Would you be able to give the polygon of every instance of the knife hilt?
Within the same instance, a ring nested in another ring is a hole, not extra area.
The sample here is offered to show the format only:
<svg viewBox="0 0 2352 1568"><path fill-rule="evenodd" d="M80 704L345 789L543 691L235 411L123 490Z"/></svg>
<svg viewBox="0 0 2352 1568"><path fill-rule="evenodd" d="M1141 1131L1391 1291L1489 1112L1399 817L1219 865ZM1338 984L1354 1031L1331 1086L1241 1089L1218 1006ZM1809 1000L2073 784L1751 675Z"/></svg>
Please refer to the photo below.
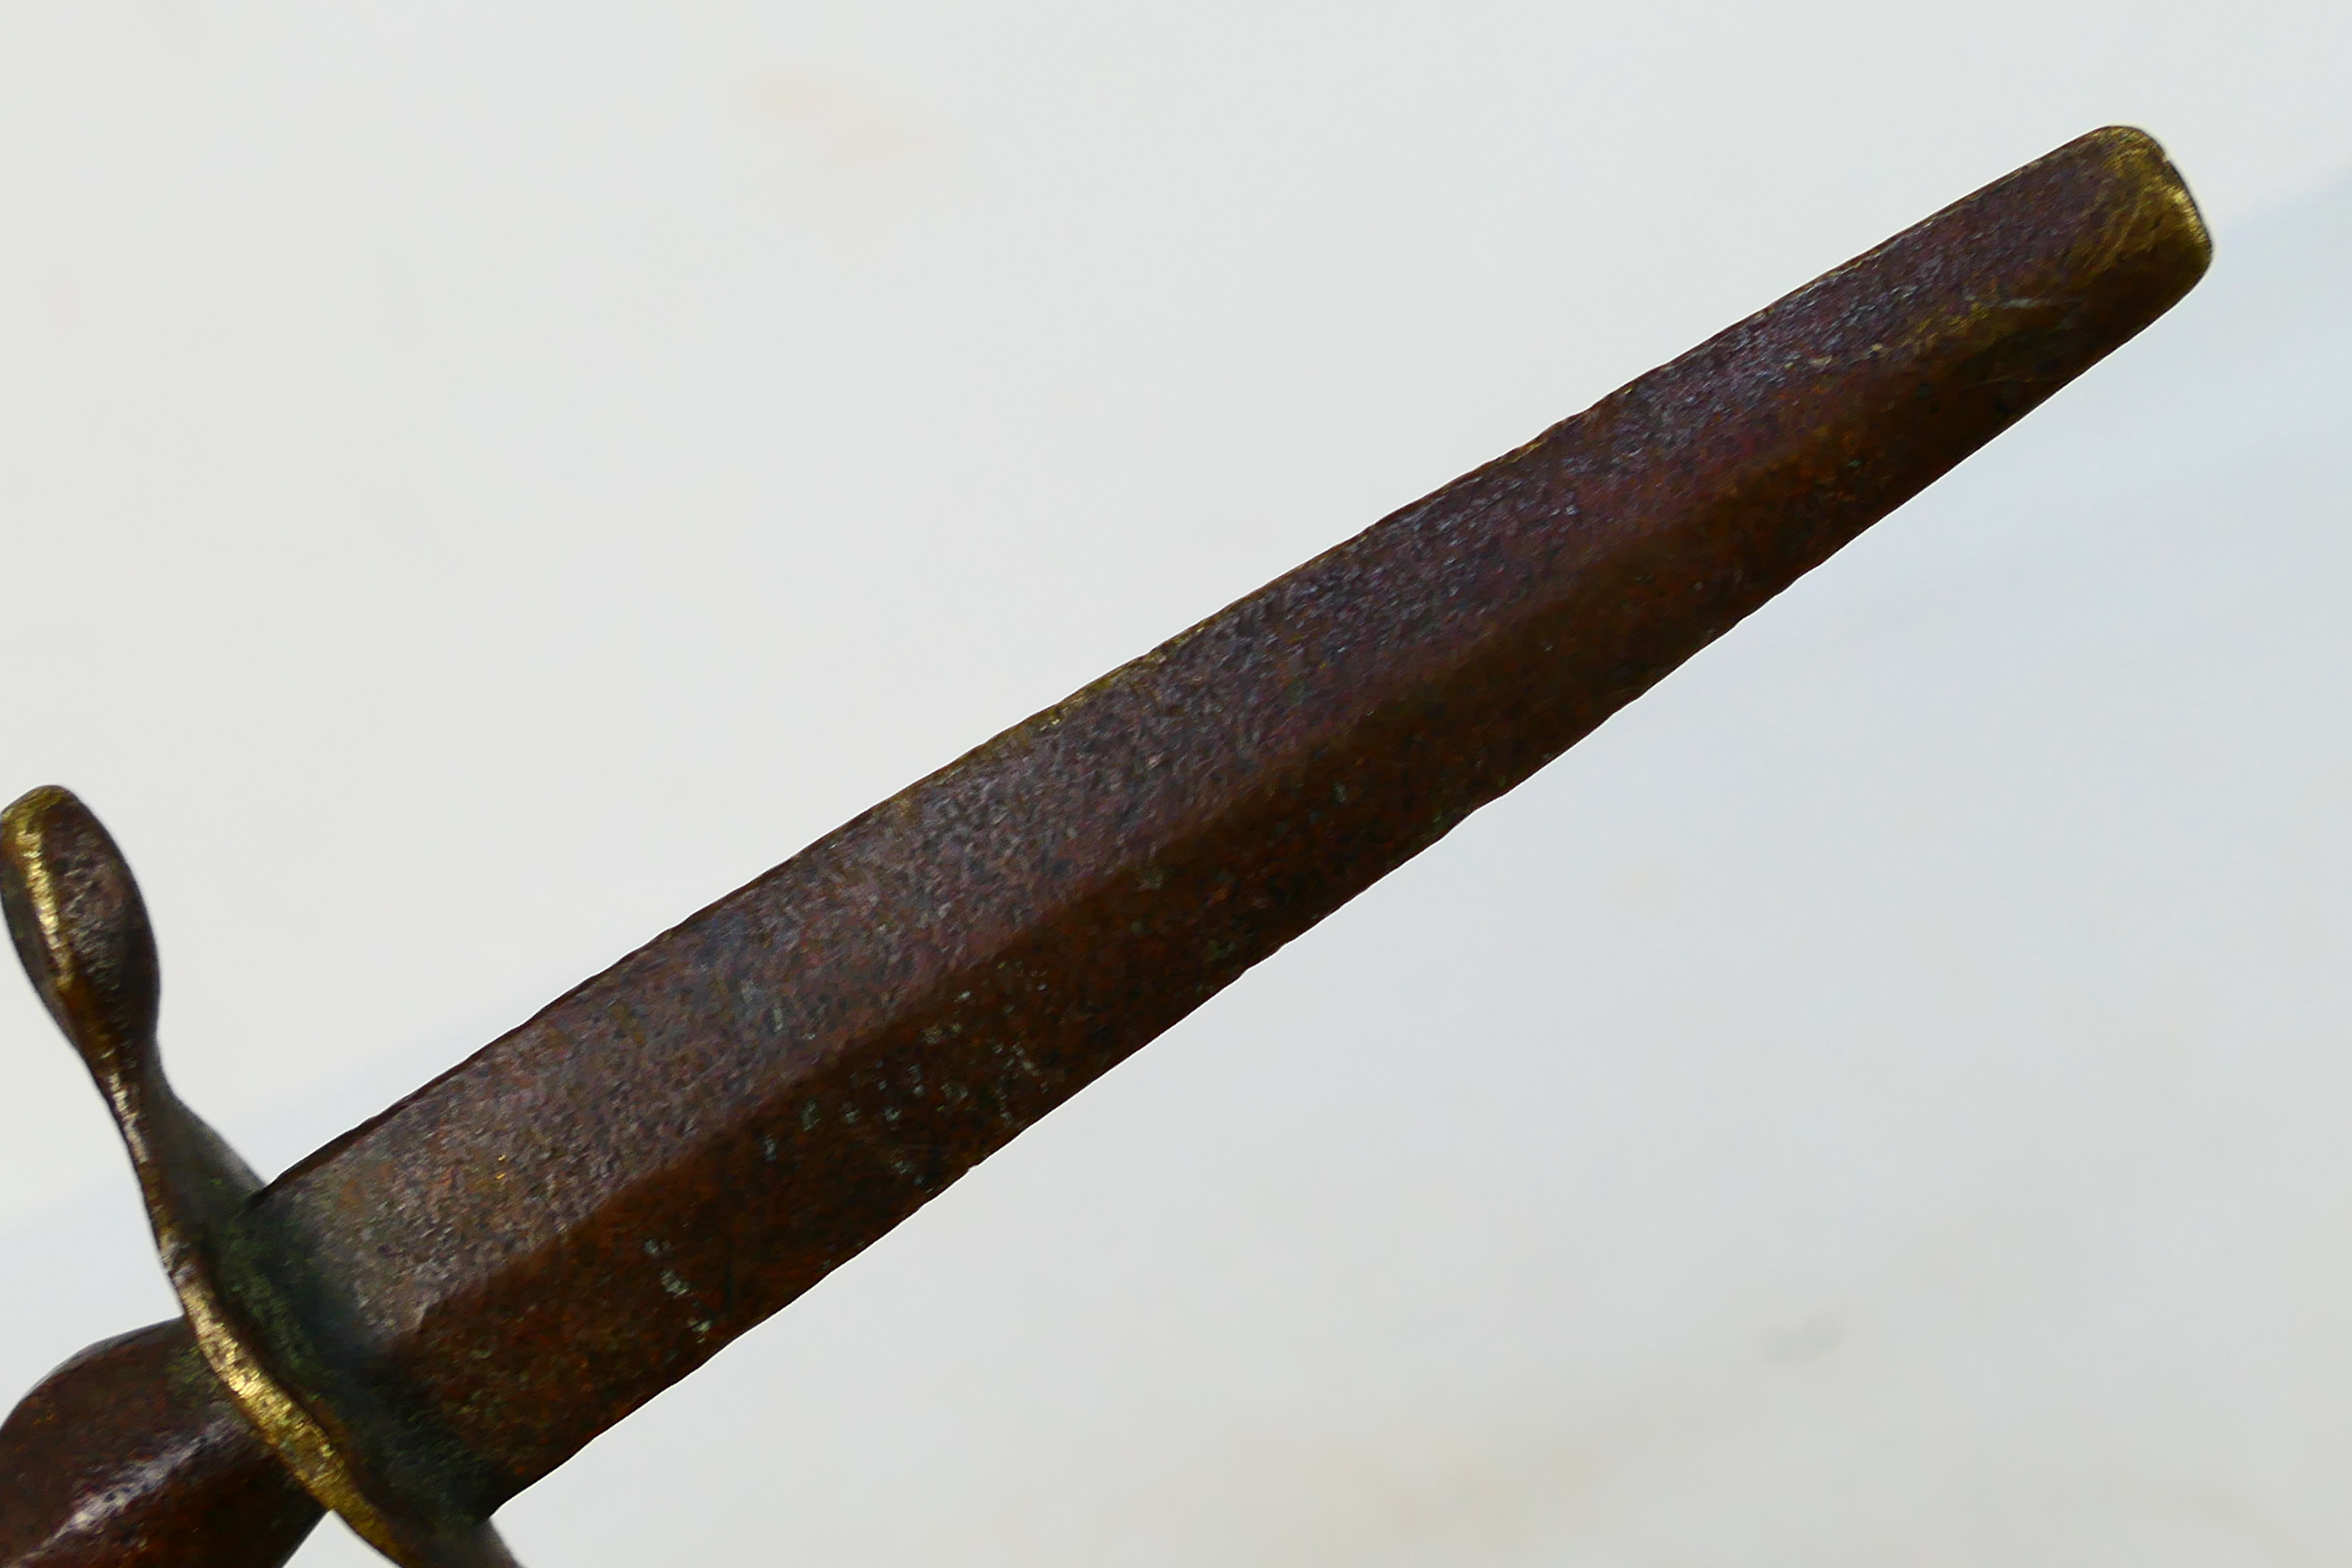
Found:
<svg viewBox="0 0 2352 1568"><path fill-rule="evenodd" d="M160 965L151 923L133 873L106 827L69 790L44 785L0 812L0 903L19 957L53 1018L79 1052L108 1104L134 1165L162 1265L180 1300L199 1364L302 1489L403 1568L516 1568L494 1528L459 1504L436 1466L432 1447L368 1390L363 1370L339 1351L334 1325L271 1284L226 1227L263 1186L250 1166L174 1093L163 1068L156 1033L160 1006ZM184 1376L194 1373L171 1335L150 1330L132 1336L131 1357L173 1356ZM110 1369L126 1354L116 1341L86 1354Z"/></svg>

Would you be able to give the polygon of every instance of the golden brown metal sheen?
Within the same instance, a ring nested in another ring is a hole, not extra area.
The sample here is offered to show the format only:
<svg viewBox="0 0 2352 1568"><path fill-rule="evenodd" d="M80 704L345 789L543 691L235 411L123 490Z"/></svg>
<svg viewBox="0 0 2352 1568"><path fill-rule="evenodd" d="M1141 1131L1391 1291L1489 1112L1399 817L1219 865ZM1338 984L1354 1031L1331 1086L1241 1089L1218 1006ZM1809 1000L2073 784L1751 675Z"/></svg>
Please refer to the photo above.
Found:
<svg viewBox="0 0 2352 1568"><path fill-rule="evenodd" d="M492 1510L896 1225L959 1175L1290 939L1513 785L2163 312L2202 275L2210 249L2189 196L2152 141L2115 128L2084 137L1978 193L1286 575L865 814L587 983L390 1110L306 1160L215 1226L224 1298L320 1426L472 1520ZM68 1479L39 1492L39 1518L0 1523L0 1564L101 1561L54 1552L77 1505ZM74 1478L103 1463L13 1440L0 1431L0 1461Z"/></svg>
<svg viewBox="0 0 2352 1568"><path fill-rule="evenodd" d="M230 1289L237 1255L225 1230L262 1187L246 1163L175 1095L164 1074L155 1037L161 972L149 917L131 872L105 827L68 791L48 785L27 794L0 814L0 901L22 963L59 1027L79 1050L113 1113L141 1184L159 1252L202 1357L236 1407L311 1496L343 1517L362 1538L406 1568L500 1568L512 1563L492 1529L435 1494L428 1479L407 1474L399 1442L379 1438L365 1398L346 1396L284 1344L289 1310L253 1278Z"/></svg>

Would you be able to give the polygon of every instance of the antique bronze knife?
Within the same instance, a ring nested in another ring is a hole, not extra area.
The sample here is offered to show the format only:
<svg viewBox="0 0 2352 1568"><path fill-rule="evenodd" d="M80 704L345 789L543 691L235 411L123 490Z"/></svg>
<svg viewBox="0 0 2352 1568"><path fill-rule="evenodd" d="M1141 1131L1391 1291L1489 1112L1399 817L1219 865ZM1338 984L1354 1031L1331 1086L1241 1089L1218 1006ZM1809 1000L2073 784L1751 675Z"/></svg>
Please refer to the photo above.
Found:
<svg viewBox="0 0 2352 1568"><path fill-rule="evenodd" d="M488 1520L499 1506L876 1239L963 1173L1274 951L1513 785L2173 305L2206 269L2210 247L2191 198L2147 136L2113 128L2084 137L1960 202L1296 570L887 800L615 964L425 1088L265 1185L172 1094L156 1056L157 955L134 882L106 830L63 789L34 790L0 818L0 885L19 956L115 1110L184 1316L92 1347L58 1369L0 1428L0 1565L278 1564L329 1506L390 1558L414 1568L511 1563Z"/></svg>

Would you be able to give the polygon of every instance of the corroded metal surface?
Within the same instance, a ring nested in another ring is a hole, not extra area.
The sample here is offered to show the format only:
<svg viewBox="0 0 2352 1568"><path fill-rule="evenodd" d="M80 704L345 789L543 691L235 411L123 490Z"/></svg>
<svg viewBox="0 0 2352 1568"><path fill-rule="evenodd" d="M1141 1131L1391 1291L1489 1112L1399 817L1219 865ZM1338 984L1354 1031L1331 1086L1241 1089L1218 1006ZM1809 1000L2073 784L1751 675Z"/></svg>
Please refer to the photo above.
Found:
<svg viewBox="0 0 2352 1568"><path fill-rule="evenodd" d="M419 1473L407 1436L376 1416L365 1390L346 1385L342 1365L306 1359L289 1329L297 1320L241 1264L235 1223L263 1185L245 1162L176 1096L164 1073L155 1034L160 1001L160 965L144 899L110 833L70 793L51 785L30 793L0 813L0 900L22 962L54 1019L80 1053L113 1114L142 1187L158 1251L202 1360L239 1412L305 1490L404 1568L511 1568L512 1561L491 1526L435 1489L432 1472Z"/></svg>
<svg viewBox="0 0 2352 1568"><path fill-rule="evenodd" d="M274 1568L291 1555L322 1516L322 1509L274 1458L203 1360L184 1320L173 1320L89 1347L57 1370L0 1425L0 1563L23 1568Z"/></svg>
<svg viewBox="0 0 2352 1568"><path fill-rule="evenodd" d="M481 1517L899 1222L947 1184L1284 943L1527 775L2172 305L2204 271L2210 247L2188 195L2152 142L2118 129L2089 135L1967 199L1297 570L879 805L592 980L428 1087L292 1169L221 1226L224 1289L241 1311L267 1318L299 1386L365 1405L437 1492ZM14 1520L0 1527L0 1563L102 1561L52 1554ZM0 1464L49 1459L0 1437Z"/></svg>

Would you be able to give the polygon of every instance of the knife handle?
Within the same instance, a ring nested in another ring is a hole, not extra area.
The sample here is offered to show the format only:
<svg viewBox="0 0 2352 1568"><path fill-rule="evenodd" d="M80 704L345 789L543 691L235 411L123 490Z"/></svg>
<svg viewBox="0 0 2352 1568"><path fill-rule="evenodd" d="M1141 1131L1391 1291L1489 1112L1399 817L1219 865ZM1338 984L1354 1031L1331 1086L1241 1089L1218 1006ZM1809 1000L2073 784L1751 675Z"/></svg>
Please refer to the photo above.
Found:
<svg viewBox="0 0 2352 1568"><path fill-rule="evenodd" d="M200 1354L185 1320L174 1319L93 1344L58 1368L0 1424L0 1568L278 1568L291 1557L324 1511L285 1468L237 1409Z"/></svg>

